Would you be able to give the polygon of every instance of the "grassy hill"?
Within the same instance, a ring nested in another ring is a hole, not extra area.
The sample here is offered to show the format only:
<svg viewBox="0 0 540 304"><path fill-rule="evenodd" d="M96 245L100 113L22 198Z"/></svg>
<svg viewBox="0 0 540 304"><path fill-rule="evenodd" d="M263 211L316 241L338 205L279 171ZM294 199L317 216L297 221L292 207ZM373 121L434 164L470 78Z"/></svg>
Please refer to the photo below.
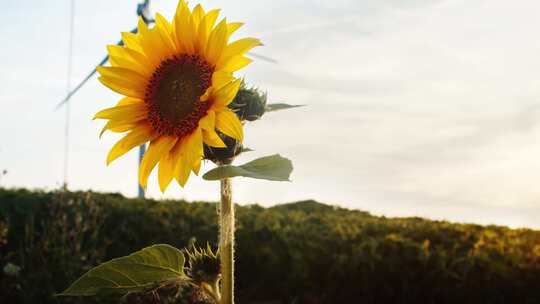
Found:
<svg viewBox="0 0 540 304"><path fill-rule="evenodd" d="M526 229L511 229L504 227L457 224L414 218L389 218L373 216L366 212L345 209L310 201L305 201L266 208L254 205L238 206L237 255L237 283L238 303L540 303L540 232ZM207 202L163 201L128 199L118 194L105 194L86 192L66 193L0 189L0 303L118 303L118 299L54 299L51 294L61 291L92 266L115 257L125 255L154 243L167 243L180 248L195 243L216 245L217 225L216 204Z"/></svg>

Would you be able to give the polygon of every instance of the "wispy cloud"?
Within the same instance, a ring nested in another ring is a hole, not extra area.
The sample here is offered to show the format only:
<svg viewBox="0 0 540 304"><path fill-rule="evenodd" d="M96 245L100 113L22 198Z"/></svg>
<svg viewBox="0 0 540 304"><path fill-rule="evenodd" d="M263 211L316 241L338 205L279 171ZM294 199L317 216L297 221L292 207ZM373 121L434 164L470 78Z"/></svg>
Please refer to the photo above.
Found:
<svg viewBox="0 0 540 304"><path fill-rule="evenodd" d="M247 144L257 150L242 156L243 160L278 151L294 159L294 183L267 183L243 180L237 184L236 199L240 202L276 203L309 198L388 215L418 215L441 219L540 227L539 191L535 181L540 180L539 146L535 139L540 135L539 116L540 42L534 38L540 22L536 17L540 4L532 0L522 1L519 6L506 1L368 0L305 1L265 0L251 6L244 1L203 2L212 6L222 6L229 19L247 21L242 33L260 35L266 46L256 51L279 60L278 66L259 61L245 71L248 81L269 91L269 99L309 105L303 108L267 115L266 120L247 125ZM10 42L0 50L0 63L5 73L1 74L0 102L6 106L0 126L4 143L0 148L0 169L7 167L11 173L1 181L13 186L54 187L61 183L63 113L52 112L54 105L64 93L67 13L63 8L65 3L58 0L49 4L9 2L11 9L0 13L4 20L11 20L0 31ZM93 81L73 100L71 182L73 188L123 192L132 196L136 189L136 153L106 168L103 159L117 136L109 135L99 142L97 135L101 123L90 121L92 114L104 106L113 104L117 97ZM133 3L100 1L80 2L77 20L75 76L81 78L104 53L104 45L118 40L118 31L129 29L134 22ZM163 196L155 184L150 185L150 195L155 197L181 197L191 199L214 199L215 185L193 179L187 189L172 189ZM154 9L170 12L176 0L155 2ZM23 22L25 14L31 17L32 23Z"/></svg>

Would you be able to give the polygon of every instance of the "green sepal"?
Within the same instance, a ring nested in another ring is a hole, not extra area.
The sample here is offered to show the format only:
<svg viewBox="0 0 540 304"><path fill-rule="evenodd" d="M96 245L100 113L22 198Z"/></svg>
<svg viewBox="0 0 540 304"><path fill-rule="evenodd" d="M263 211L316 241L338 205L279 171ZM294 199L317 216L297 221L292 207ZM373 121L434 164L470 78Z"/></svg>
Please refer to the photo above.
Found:
<svg viewBox="0 0 540 304"><path fill-rule="evenodd" d="M275 181L290 181L290 175L293 169L292 162L288 159L283 157L276 153L275 155L263 157L249 162L243 165L238 166L228 165L218 167L211 170L204 174L203 178L210 181L240 176L245 177Z"/></svg>
<svg viewBox="0 0 540 304"><path fill-rule="evenodd" d="M267 104L266 107L265 112L270 112L284 110L293 108L302 107L306 105L294 105L283 103L273 103L271 104Z"/></svg>
<svg viewBox="0 0 540 304"><path fill-rule="evenodd" d="M157 287L161 284L177 281L180 282L189 280L184 271L185 258L181 251L174 247L164 244L160 244L147 247L130 255L114 259L104 263L90 270L74 282L68 289L57 295L60 296L84 296L107 295L121 295L131 292L139 292L148 290Z"/></svg>

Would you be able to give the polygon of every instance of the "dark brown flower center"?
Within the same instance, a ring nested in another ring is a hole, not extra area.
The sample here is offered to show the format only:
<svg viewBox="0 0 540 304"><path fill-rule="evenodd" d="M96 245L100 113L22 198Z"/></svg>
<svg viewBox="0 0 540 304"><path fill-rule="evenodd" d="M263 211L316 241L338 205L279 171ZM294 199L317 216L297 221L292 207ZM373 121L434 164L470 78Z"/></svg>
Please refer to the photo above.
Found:
<svg viewBox="0 0 540 304"><path fill-rule="evenodd" d="M163 61L153 74L146 88L145 99L148 109L148 119L155 130L162 135L167 136L176 136L180 138L192 133L197 128L199 120L205 116L210 106L210 102L200 102L200 98L211 85L211 79L213 71L213 67L197 55L182 55L173 57Z"/></svg>

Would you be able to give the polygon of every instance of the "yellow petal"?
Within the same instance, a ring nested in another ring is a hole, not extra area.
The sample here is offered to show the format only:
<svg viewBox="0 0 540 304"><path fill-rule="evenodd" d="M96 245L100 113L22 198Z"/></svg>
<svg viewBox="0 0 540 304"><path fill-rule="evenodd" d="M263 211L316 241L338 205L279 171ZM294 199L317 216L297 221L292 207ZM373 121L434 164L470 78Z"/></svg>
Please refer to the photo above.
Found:
<svg viewBox="0 0 540 304"><path fill-rule="evenodd" d="M154 28L148 31L150 32L142 39L143 48L146 54L151 54L153 66L154 68L158 66L164 60L170 57L175 53L173 46L167 46L165 40L167 38L163 38L159 28Z"/></svg>
<svg viewBox="0 0 540 304"><path fill-rule="evenodd" d="M209 63L216 65L225 47L227 40L227 26L226 19L223 19L216 27L211 33L209 37L208 42L206 49L206 58Z"/></svg>
<svg viewBox="0 0 540 304"><path fill-rule="evenodd" d="M216 127L218 130L226 135L236 139L243 142L243 130L242 125L235 113L228 109L223 110L223 111L216 113Z"/></svg>
<svg viewBox="0 0 540 304"><path fill-rule="evenodd" d="M171 36L172 29L170 24L169 23L163 16L158 13L156 15L156 26L155 28L158 32L164 47L166 48L166 52L169 54L175 54L176 52L176 44L173 40Z"/></svg>
<svg viewBox="0 0 540 304"><path fill-rule="evenodd" d="M184 150L186 156L188 157L186 158L190 165L192 165L198 160L196 159L201 159L204 153L203 152L203 145L202 130L198 127L192 134L188 141L186 141L186 148L189 150Z"/></svg>
<svg viewBox="0 0 540 304"><path fill-rule="evenodd" d="M137 104L142 103L145 101L137 98L128 97L124 97L115 105L117 106L128 105L133 104Z"/></svg>
<svg viewBox="0 0 540 304"><path fill-rule="evenodd" d="M220 57L220 62L218 66L222 65L231 58L237 56L243 55L252 49L257 46L261 46L262 44L259 39L253 38L244 38L233 42L226 46L226 47L221 58Z"/></svg>
<svg viewBox="0 0 540 304"><path fill-rule="evenodd" d="M203 140L205 144L212 147L221 148L225 148L226 146L222 139L219 136L215 131L216 130L203 130Z"/></svg>
<svg viewBox="0 0 540 304"><path fill-rule="evenodd" d="M192 173L193 171L195 175L198 175L201 167L202 158L198 158L200 159L197 159L194 165L193 164Z"/></svg>
<svg viewBox="0 0 540 304"><path fill-rule="evenodd" d="M140 86L133 86L133 84L125 80L121 79L114 78L99 77L98 80L103 84L112 90L116 92L130 97L139 98L144 98L145 92L145 88Z"/></svg>
<svg viewBox="0 0 540 304"><path fill-rule="evenodd" d="M237 79L232 82L213 92L210 98L213 102L212 109L220 109L226 106L231 103L237 94L241 84L241 79Z"/></svg>
<svg viewBox="0 0 540 304"><path fill-rule="evenodd" d="M126 67L126 64L123 64L122 61L126 59L125 58L112 56L109 56L108 59L111 66L117 66L115 67L122 66Z"/></svg>
<svg viewBox="0 0 540 304"><path fill-rule="evenodd" d="M199 127L200 127L204 130L214 130L215 128L215 118L216 116L214 111L213 110L209 110L206 116L202 118L199 122Z"/></svg>
<svg viewBox="0 0 540 304"><path fill-rule="evenodd" d="M164 192L172 180L174 175L174 170L173 157L171 153L170 152L165 154L164 154L159 162L158 169L158 180L160 188L161 191Z"/></svg>
<svg viewBox="0 0 540 304"><path fill-rule="evenodd" d="M108 130L116 133L120 133L128 131L134 128L140 124L146 124L142 121L145 117L140 120L136 120L132 118L127 120L109 120L106 124L102 129L99 136L101 138L104 133ZM115 106L122 106L140 104L144 104L144 101L140 99L128 97L123 97Z"/></svg>
<svg viewBox="0 0 540 304"><path fill-rule="evenodd" d="M182 14L184 14L184 10L188 11L186 12L190 14L191 14L189 8L184 0L180 0L178 4L176 9L175 14L173 18L173 22L172 27L174 32L175 30L175 23Z"/></svg>
<svg viewBox="0 0 540 304"><path fill-rule="evenodd" d="M231 58L227 61L220 67L216 68L227 72L231 72L231 73L239 70L251 63L253 60L244 56L236 56Z"/></svg>
<svg viewBox="0 0 540 304"><path fill-rule="evenodd" d="M187 182L188 179L191 171L191 166L187 163L185 155L181 155L177 164L177 166L175 169L175 174L176 174L175 178L180 185L180 186L184 187Z"/></svg>
<svg viewBox="0 0 540 304"><path fill-rule="evenodd" d="M219 14L219 9L215 9L208 12L202 19L198 27L198 31L197 48L200 52L204 52L206 48L207 43L209 34L216 21Z"/></svg>
<svg viewBox="0 0 540 304"><path fill-rule="evenodd" d="M198 27L202 20L205 14L204 10L200 4L197 4L193 10L192 17L193 15L193 20L196 28L197 27Z"/></svg>
<svg viewBox="0 0 540 304"><path fill-rule="evenodd" d="M159 32L157 28L149 29L140 16L139 20L139 24L138 28L139 32L139 40L143 51L147 58L147 62L150 64L152 68L156 67L160 64L162 60L169 56L170 54L167 49L163 43Z"/></svg>
<svg viewBox="0 0 540 304"><path fill-rule="evenodd" d="M140 86L145 87L147 83L147 79L143 76L133 71L126 68L118 67L112 67L100 66L95 69L101 74L102 77L114 79L119 79L128 82L134 86Z"/></svg>
<svg viewBox="0 0 540 304"><path fill-rule="evenodd" d="M99 136L101 138L104 133L108 130L109 130L116 133L122 133L131 130L135 128L141 124L145 124L142 121L138 122L128 121L118 120L109 120L102 129Z"/></svg>
<svg viewBox="0 0 540 304"><path fill-rule="evenodd" d="M126 47L133 50L138 52L142 52L142 48L138 37L137 34L129 32L123 32L121 33L122 37L122 40Z"/></svg>
<svg viewBox="0 0 540 304"><path fill-rule="evenodd" d="M156 26L158 26L162 28L166 33L171 34L172 32L172 26L170 22L160 14L158 13L156 13Z"/></svg>
<svg viewBox="0 0 540 304"><path fill-rule="evenodd" d="M215 91L214 87L209 87L205 92L199 99L202 103L203 102L207 101L213 91Z"/></svg>
<svg viewBox="0 0 540 304"><path fill-rule="evenodd" d="M149 126L143 125L134 129L124 137L117 142L111 149L107 157L107 165L111 163L114 160L123 155L133 148L153 139L156 135Z"/></svg>
<svg viewBox="0 0 540 304"><path fill-rule="evenodd" d="M158 179L160 186L161 191L164 192L167 187L175 176L175 169L179 161L184 145L186 138L177 141L173 148L160 160L158 171Z"/></svg>
<svg viewBox="0 0 540 304"><path fill-rule="evenodd" d="M180 0L177 6L176 13L177 15L180 10L185 8L188 9L187 4L184 0Z"/></svg>
<svg viewBox="0 0 540 304"><path fill-rule="evenodd" d="M203 154L202 137L202 132L200 128L198 128L187 138L183 144L182 151L180 158L176 166L175 171L176 175L175 177L180 185L183 187L186 183L193 168L193 166L197 161L197 159L202 159Z"/></svg>
<svg viewBox="0 0 540 304"><path fill-rule="evenodd" d="M240 27L244 25L244 23L238 22L227 23L227 29L228 33L227 36L227 40L229 39L231 35L235 33Z"/></svg>
<svg viewBox="0 0 540 304"><path fill-rule="evenodd" d="M145 56L142 51L143 50L135 50L125 45L126 46L116 45L107 45L107 50L109 54L110 55L120 57L125 57L129 59L135 59L135 61L143 61L145 60Z"/></svg>
<svg viewBox="0 0 540 304"><path fill-rule="evenodd" d="M141 51L137 51L130 48L117 45L108 45L107 48L108 52L111 57L122 57L140 66L139 69L144 69L145 71L152 72L152 70L146 66L146 62L148 61L146 56Z"/></svg>
<svg viewBox="0 0 540 304"><path fill-rule="evenodd" d="M193 18L188 8L180 3L173 24L177 43L186 53L191 54L194 52L194 36L195 30L194 25Z"/></svg>
<svg viewBox="0 0 540 304"><path fill-rule="evenodd" d="M130 120L137 121L146 118L147 114L146 104L142 103L131 104L118 106L113 107L102 110L95 114L94 119L101 119L124 120Z"/></svg>
<svg viewBox="0 0 540 304"><path fill-rule="evenodd" d="M146 189L148 177L163 155L168 154L171 149L175 144L177 140L177 137L161 136L151 142L148 149L145 153L140 165L139 174L139 182L142 187Z"/></svg>
<svg viewBox="0 0 540 304"><path fill-rule="evenodd" d="M211 33L210 32L214 26L217 19L219 15L220 11L219 9L213 9L208 12L205 17L206 19L206 29L207 33Z"/></svg>
<svg viewBox="0 0 540 304"><path fill-rule="evenodd" d="M193 171L198 176L201 165L201 162L204 156L202 133L203 132L199 132L199 136L198 137L194 143L193 152L194 153L193 164L191 165L192 169L192 173Z"/></svg>
<svg viewBox="0 0 540 304"><path fill-rule="evenodd" d="M224 71L217 71L213 73L212 78L212 87L216 89L219 89L234 80L232 73Z"/></svg>
<svg viewBox="0 0 540 304"><path fill-rule="evenodd" d="M151 75L151 71L145 66L135 62L132 60L128 59L125 57L121 57L117 56L109 55L109 61L113 67L120 67L128 69L146 77L150 76Z"/></svg>
<svg viewBox="0 0 540 304"><path fill-rule="evenodd" d="M142 38L142 36L147 35L149 31L148 27L141 15L138 19L138 28L139 38Z"/></svg>

